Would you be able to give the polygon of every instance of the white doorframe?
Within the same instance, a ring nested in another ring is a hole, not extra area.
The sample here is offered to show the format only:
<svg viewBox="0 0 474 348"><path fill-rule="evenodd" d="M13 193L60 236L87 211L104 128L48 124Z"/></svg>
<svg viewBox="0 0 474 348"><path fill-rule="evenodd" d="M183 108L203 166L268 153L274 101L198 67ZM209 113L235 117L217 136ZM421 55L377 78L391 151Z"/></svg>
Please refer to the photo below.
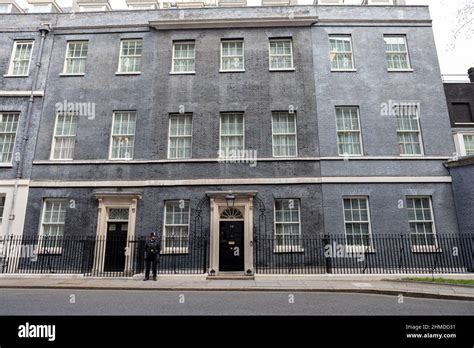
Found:
<svg viewBox="0 0 474 348"><path fill-rule="evenodd" d="M210 262L209 271L210 275L219 275L219 242L220 236L219 229L221 208L226 208L229 206L240 208L244 214L244 268L243 275L254 275L253 254L253 198L256 194L256 191L235 192L225 191L209 192L205 193L210 197ZM229 204L225 197L230 194L235 196L234 202Z"/></svg>
<svg viewBox="0 0 474 348"><path fill-rule="evenodd" d="M124 208L129 210L127 238L127 250L125 260L125 265L124 274L132 274L133 247L129 242L135 235L136 212L138 199L141 199L141 195L137 194L120 195L108 194L102 194L98 193L96 196L99 203L98 207L97 240L101 240L103 242L95 243L93 273L100 273L104 272L105 253L106 245L107 227L109 219L109 210L115 208Z"/></svg>

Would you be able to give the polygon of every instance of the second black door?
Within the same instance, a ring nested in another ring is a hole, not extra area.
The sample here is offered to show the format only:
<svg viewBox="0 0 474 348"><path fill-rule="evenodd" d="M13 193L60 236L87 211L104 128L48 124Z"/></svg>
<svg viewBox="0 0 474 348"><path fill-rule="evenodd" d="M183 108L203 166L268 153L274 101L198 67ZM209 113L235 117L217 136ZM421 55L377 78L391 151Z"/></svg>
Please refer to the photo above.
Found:
<svg viewBox="0 0 474 348"><path fill-rule="evenodd" d="M219 226L220 228L219 261L219 270L224 271L244 271L244 221L221 221Z"/></svg>

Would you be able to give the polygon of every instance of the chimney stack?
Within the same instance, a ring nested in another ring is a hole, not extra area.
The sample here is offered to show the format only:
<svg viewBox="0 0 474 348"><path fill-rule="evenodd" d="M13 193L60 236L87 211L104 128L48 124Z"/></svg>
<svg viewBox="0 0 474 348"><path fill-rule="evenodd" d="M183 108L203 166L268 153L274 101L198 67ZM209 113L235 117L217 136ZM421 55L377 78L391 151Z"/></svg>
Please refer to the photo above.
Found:
<svg viewBox="0 0 474 348"><path fill-rule="evenodd" d="M468 71L469 78L471 83L474 83L474 67L471 67Z"/></svg>

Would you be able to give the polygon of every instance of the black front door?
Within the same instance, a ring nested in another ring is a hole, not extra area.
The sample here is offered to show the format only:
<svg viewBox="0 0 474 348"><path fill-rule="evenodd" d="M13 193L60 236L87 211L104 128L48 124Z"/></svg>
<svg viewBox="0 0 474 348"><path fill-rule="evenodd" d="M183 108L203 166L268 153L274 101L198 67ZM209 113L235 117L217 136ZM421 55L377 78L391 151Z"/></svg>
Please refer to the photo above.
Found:
<svg viewBox="0 0 474 348"><path fill-rule="evenodd" d="M220 221L220 233L219 256L219 270L224 271L244 271L244 221Z"/></svg>
<svg viewBox="0 0 474 348"><path fill-rule="evenodd" d="M125 250L127 243L127 238L128 222L108 222L107 230L106 243L104 263L104 272L123 272L125 267Z"/></svg>

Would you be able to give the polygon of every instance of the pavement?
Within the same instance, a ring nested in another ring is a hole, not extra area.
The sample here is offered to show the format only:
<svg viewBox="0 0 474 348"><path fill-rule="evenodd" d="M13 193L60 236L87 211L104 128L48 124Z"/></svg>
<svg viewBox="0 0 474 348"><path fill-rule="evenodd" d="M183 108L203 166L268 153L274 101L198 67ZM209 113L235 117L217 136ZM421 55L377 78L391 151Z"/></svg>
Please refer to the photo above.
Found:
<svg viewBox="0 0 474 348"><path fill-rule="evenodd" d="M228 291L303 292L342 293L355 293L403 296L424 298L453 300L474 301L474 286L424 283L405 281L398 279L385 279L381 277L328 277L306 276L295 277L287 276L257 276L253 279L208 279L204 276L189 276L183 275L159 276L157 281L143 281L141 277L125 278L99 278L76 276L44 276L38 277L12 276L0 278L0 288L21 289L46 289L113 290L186 291Z"/></svg>

